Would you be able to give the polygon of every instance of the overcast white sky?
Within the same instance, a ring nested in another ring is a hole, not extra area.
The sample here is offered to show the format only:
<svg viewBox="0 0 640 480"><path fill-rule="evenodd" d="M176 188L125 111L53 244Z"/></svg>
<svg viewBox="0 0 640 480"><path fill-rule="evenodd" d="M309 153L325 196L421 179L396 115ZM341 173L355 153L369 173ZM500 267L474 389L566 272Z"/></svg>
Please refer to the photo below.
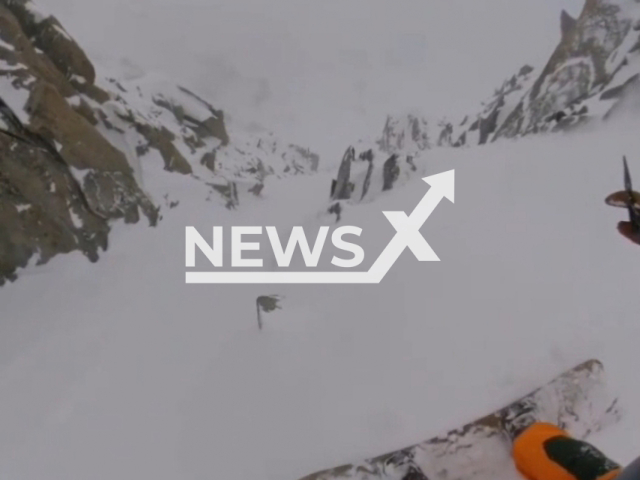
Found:
<svg viewBox="0 0 640 480"><path fill-rule="evenodd" d="M525 63L544 64L559 39L559 18L562 8L577 16L585 0L169 0L38 0L41 5L57 15L94 58L117 60L125 57L147 69L162 70L208 95L230 114L256 120L294 140L305 142L333 156L366 132L381 129L385 114L412 109L423 111L427 116L458 115L473 109L505 78Z"/></svg>

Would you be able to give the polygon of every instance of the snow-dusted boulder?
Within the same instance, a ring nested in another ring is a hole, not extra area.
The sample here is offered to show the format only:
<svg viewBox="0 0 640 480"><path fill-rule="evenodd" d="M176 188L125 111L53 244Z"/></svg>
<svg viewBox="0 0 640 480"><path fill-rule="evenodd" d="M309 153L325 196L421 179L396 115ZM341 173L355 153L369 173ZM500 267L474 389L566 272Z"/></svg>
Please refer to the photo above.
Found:
<svg viewBox="0 0 640 480"><path fill-rule="evenodd" d="M395 154L416 155L425 150L431 148L429 132L429 122L425 119L412 114L407 114L409 115L396 117L388 116L381 137L378 141L378 145L381 151L390 155Z"/></svg>

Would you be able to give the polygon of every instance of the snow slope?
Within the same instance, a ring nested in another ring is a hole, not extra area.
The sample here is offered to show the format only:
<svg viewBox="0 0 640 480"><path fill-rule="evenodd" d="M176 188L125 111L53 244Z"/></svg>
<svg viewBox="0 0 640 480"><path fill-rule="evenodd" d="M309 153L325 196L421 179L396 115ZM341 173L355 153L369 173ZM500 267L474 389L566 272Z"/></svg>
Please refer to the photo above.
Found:
<svg viewBox="0 0 640 480"><path fill-rule="evenodd" d="M325 212L331 176L327 173L283 179L270 178L262 201L245 201L234 212L205 202L191 179L142 165L146 184L172 192L182 200L155 229L118 226L103 261L90 265L78 253L23 272L20 281L0 289L0 479L201 479L208 478L292 480L316 470L412 444L492 410L586 358L602 358L626 410L623 423L593 438L597 444L623 463L636 456L640 442L640 388L636 382L640 268L640 250L617 234L615 225L625 212L603 206L604 196L621 185L621 154L627 154L640 183L638 121L631 118L594 131L499 142L480 148L433 150L420 160L427 174L456 168L456 205L443 201L422 230L443 262L420 264L406 251L380 286L190 286L184 284L184 226L193 225L203 232L213 225L316 225L333 221ZM369 263L393 234L381 210L412 210L428 187L417 177L403 186L346 210L342 223L361 225ZM266 318L266 330L256 328L255 297L273 292L286 296L283 311Z"/></svg>

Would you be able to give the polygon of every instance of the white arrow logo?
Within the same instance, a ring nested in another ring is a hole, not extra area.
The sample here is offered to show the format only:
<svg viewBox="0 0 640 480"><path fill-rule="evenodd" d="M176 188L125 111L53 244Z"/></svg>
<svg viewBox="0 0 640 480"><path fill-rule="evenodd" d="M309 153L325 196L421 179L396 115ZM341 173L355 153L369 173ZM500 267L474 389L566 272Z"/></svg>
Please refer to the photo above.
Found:
<svg viewBox="0 0 640 480"><path fill-rule="evenodd" d="M367 272L260 272L186 272L186 283L242 284L379 284L406 248L410 249L419 262L439 261L438 257L419 230L444 197L454 203L455 182L454 169L442 173L422 178L431 187L408 217L405 212L392 211L383 213L396 230L396 234Z"/></svg>

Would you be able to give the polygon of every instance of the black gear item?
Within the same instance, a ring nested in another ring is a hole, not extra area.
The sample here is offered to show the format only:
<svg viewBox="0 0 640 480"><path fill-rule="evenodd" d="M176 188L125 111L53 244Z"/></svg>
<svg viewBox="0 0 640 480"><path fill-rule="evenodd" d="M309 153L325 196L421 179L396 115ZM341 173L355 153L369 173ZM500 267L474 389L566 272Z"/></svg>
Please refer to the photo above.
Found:
<svg viewBox="0 0 640 480"><path fill-rule="evenodd" d="M625 189L627 193L627 197L626 202L629 215L629 220L635 233L640 232L640 217L638 213L634 207L635 199L634 193L633 191L631 178L626 158L626 156L623 156L624 176L624 183Z"/></svg>
<svg viewBox="0 0 640 480"><path fill-rule="evenodd" d="M612 461L596 448L587 442L564 436L560 436L549 439L544 443L544 448L547 455L550 459L561 466L578 480L596 480L602 476L612 471L621 468L618 464Z"/></svg>

